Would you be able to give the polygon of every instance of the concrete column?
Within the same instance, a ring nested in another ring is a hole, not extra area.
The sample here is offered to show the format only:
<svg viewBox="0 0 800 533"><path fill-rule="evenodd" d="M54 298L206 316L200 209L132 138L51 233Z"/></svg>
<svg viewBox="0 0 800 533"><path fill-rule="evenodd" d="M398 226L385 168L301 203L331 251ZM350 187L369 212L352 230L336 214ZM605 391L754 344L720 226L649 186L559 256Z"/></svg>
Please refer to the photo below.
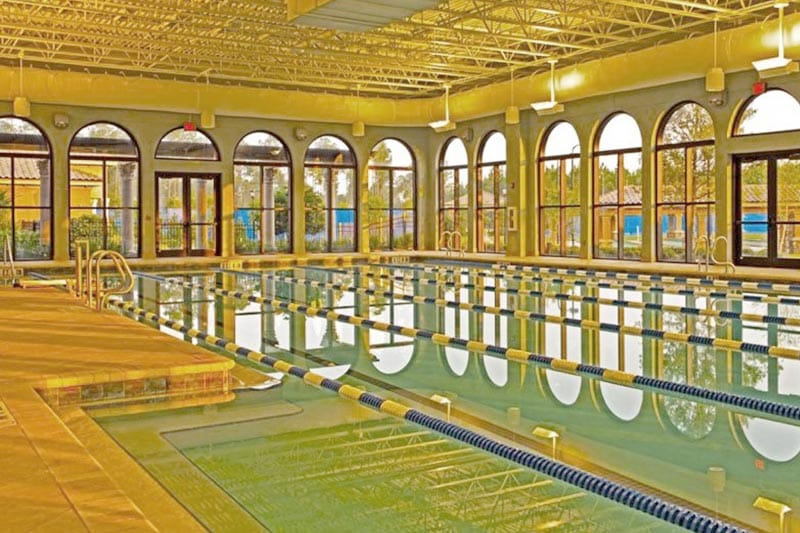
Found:
<svg viewBox="0 0 800 533"><path fill-rule="evenodd" d="M436 236L440 231L438 224L438 175L436 170L438 159L438 151L432 150L429 154L425 154L414 148L413 153L416 164L416 184L415 188L416 192L415 204L416 212L417 250L436 250Z"/></svg>
<svg viewBox="0 0 800 533"><path fill-rule="evenodd" d="M465 251L473 253L477 251L478 233L479 229L477 205L478 183L478 176L475 155L473 148L474 147L467 145L468 163L467 169L468 177L467 193L468 203L467 211L469 223L467 229L467 235L461 237L467 245Z"/></svg>
<svg viewBox="0 0 800 533"><path fill-rule="evenodd" d="M521 171L520 176L525 176L525 194L521 194L521 200L526 207L520 211L520 225L525 227L527 256L540 257L539 246L540 229L539 210L539 162L537 148L538 144L531 133L521 147L521 156L524 160L528 156L530 162L526 166L524 175ZM528 146L533 147L528 152Z"/></svg>
<svg viewBox="0 0 800 533"><path fill-rule="evenodd" d="M155 160L150 157L142 157L140 161L140 168L141 178L140 185L141 235L140 254L143 259L152 259L156 257L156 220L157 216L156 193ZM147 150L152 147L142 146L141 150L143 154L149 154L153 152Z"/></svg>
<svg viewBox="0 0 800 533"><path fill-rule="evenodd" d="M514 223L517 230L511 230L511 213L507 213L507 223L508 231L507 236L506 255L510 257L525 257L528 227L523 221L527 220L531 215L528 210L526 150L522 138L520 124L506 125L505 132L507 147L506 179L507 183L507 206L516 210Z"/></svg>
<svg viewBox="0 0 800 533"><path fill-rule="evenodd" d="M274 169L270 167L264 167L261 188L262 195L261 204L262 210L260 214L261 225L260 229L262 245L262 249L266 251L273 251L275 248L275 214L274 210L275 206L274 189Z"/></svg>
<svg viewBox="0 0 800 533"><path fill-rule="evenodd" d="M356 183L354 184L356 192L356 226L354 229L354 234L357 240L356 247L356 252L367 253L370 251L369 238L369 216L367 203L369 194L368 175L368 156L358 159L364 163L355 169L354 176Z"/></svg>
<svg viewBox="0 0 800 533"><path fill-rule="evenodd" d="M712 239L716 236L725 235L728 240L728 246L720 242L718 246L713 252L718 261L733 261L733 255L732 244L734 240L733 210L733 166L730 148L726 130L727 122L719 119L715 119L715 192L715 235L709 235Z"/></svg>
<svg viewBox="0 0 800 533"><path fill-rule="evenodd" d="M138 255L137 244L137 237L134 224L136 211L129 209L136 205L136 182L138 178L135 163L121 163L118 167L119 176L121 187L122 227L120 228L121 232L121 253L125 256L134 256Z"/></svg>
<svg viewBox="0 0 800 533"><path fill-rule="evenodd" d="M53 227L53 260L58 261L69 261L69 178L68 141L59 142L54 138L51 144L52 152L52 168L53 190L52 216L55 223Z"/></svg>
<svg viewBox="0 0 800 533"><path fill-rule="evenodd" d="M645 133L652 130L648 123L646 128L639 127L643 133L641 181L642 179L642 215L641 260L647 262L656 261L655 247L656 239L655 233L658 229L655 212L655 177L654 152L652 143Z"/></svg>
<svg viewBox="0 0 800 533"><path fill-rule="evenodd" d="M589 127L580 129L576 126L579 135L581 147L580 166L580 191L581 235L580 258L585 259L591 259L593 255L593 185L592 181L593 177L593 165L592 154L593 150L592 137Z"/></svg>
<svg viewBox="0 0 800 533"><path fill-rule="evenodd" d="M292 160L291 171L292 193L291 210L292 226L292 249L295 254L300 255L306 255L305 238L305 195L304 166L303 162L304 156L304 152L298 151L296 155Z"/></svg>
<svg viewBox="0 0 800 533"><path fill-rule="evenodd" d="M218 233L221 243L218 243L216 248L220 251L222 257L229 257L235 255L235 227L234 223L235 203L235 196L234 175L232 165L225 165L222 170L220 179L221 197L217 203L220 207L220 212L215 215L221 225L220 231ZM200 204L202 209L205 204Z"/></svg>

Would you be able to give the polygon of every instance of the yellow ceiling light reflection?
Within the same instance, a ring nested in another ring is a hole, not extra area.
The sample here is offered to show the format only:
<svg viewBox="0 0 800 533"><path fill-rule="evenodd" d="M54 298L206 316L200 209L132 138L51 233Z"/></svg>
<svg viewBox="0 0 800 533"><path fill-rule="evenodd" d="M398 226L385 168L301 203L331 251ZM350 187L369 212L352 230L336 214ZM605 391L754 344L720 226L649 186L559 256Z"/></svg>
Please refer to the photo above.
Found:
<svg viewBox="0 0 800 533"><path fill-rule="evenodd" d="M558 88L562 90L572 90L584 84L585 77L579 70L575 69L570 72L562 73L559 78L558 83Z"/></svg>

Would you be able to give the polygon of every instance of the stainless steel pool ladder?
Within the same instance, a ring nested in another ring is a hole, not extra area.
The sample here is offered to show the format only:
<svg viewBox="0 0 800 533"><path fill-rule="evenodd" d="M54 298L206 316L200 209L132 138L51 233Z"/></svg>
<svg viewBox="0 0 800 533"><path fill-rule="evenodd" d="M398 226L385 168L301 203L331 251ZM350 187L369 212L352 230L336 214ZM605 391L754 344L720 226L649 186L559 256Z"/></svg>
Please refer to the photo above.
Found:
<svg viewBox="0 0 800 533"><path fill-rule="evenodd" d="M76 241L76 266L75 295L83 300L86 305L99 311L103 309L110 296L126 294L133 289L134 278L126 259L118 252L110 250L101 250L94 252L90 257L88 241ZM114 266L121 281L114 287L105 287L102 280L101 271L101 266L104 260L110 260Z"/></svg>
<svg viewBox="0 0 800 533"><path fill-rule="evenodd" d="M0 264L0 279L3 281L9 281L15 284L24 274L23 269L16 267L14 259L10 236L6 234L3 247L3 261L1 266Z"/></svg>
<svg viewBox="0 0 800 533"><path fill-rule="evenodd" d="M439 244L441 249L444 249L449 257L454 251L459 253L460 257L464 257L465 251L463 244L463 237L460 231L457 230L453 231L446 230L441 233Z"/></svg>
<svg viewBox="0 0 800 533"><path fill-rule="evenodd" d="M729 261L718 261L715 256L716 248L721 241L727 249L728 244L728 240L726 236L722 235L714 237L712 246L711 241L707 235L701 235L697 240L694 247L693 254L697 263L699 272L705 271L707 278L709 275L709 269L710 263L717 265L724 265L726 275L730 266L731 273L735 273L735 265ZM698 256L699 249L702 243L705 243L706 247L705 259L704 264Z"/></svg>

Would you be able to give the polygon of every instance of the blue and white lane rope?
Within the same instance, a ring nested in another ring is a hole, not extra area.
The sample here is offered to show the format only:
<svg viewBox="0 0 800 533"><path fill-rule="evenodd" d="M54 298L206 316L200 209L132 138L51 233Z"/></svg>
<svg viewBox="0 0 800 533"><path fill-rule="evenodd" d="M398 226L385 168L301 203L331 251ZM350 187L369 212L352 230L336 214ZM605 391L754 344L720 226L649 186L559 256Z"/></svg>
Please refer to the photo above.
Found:
<svg viewBox="0 0 800 533"><path fill-rule="evenodd" d="M525 320L529 320L643 337L666 341L713 347L721 349L755 353L776 357L800 359L800 349L780 346L773 346L750 342L649 328L553 315L533 311L517 310L467 302L458 301L365 288L353 287L342 284L282 276L274 274L258 274L245 271L223 270L233 274L263 278L291 284L297 284L340 291L393 298L409 302L483 313ZM577 301L590 304L601 304L664 312L676 312L688 315L719 317L729 319L737 319L768 323L800 325L800 319L746 314L730 311L719 311L652 303L634 302L638 305L628 305L626 301L557 293L553 295L534 290L520 289L505 289L509 293L529 296L549 298L565 301Z"/></svg>
<svg viewBox="0 0 800 533"><path fill-rule="evenodd" d="M504 347L450 336L420 328L405 327L329 310L278 299L272 300L258 296L155 275L136 273L164 283L199 289L217 295L263 305L309 316L319 316L327 319L365 328L394 333L411 338L428 340L435 344L457 348L522 363L543 367L562 372L598 379L625 386L637 388L645 387L654 391L678 394L730 408L749 411L795 422L800 421L800 407L726 392L713 390L630 373L551 357L520 349Z"/></svg>
<svg viewBox="0 0 800 533"><path fill-rule="evenodd" d="M269 355L247 349L223 338L217 337L139 308L132 303L113 298L108 303L125 312L158 325L168 327L185 335L223 349L238 357L248 359L301 379L307 384L332 391L345 398L383 413L400 418L505 459L568 484L688 530L697 532L738 533L742 530L724 522L683 507L669 503L659 498L521 448L513 447L453 423L445 421L399 403L328 378ZM282 302L291 307L296 306L299 313L302 306Z"/></svg>

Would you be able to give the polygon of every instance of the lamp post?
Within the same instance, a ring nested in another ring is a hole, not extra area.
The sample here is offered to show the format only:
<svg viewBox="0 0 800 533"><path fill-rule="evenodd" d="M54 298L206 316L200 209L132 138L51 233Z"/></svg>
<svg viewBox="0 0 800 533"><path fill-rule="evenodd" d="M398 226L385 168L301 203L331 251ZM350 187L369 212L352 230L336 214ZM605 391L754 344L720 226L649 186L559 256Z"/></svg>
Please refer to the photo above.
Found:
<svg viewBox="0 0 800 533"><path fill-rule="evenodd" d="M538 426L532 432L533 436L546 439L550 439L552 443L552 458L555 459L556 457L556 450L557 440L560 436L558 432L539 426Z"/></svg>

